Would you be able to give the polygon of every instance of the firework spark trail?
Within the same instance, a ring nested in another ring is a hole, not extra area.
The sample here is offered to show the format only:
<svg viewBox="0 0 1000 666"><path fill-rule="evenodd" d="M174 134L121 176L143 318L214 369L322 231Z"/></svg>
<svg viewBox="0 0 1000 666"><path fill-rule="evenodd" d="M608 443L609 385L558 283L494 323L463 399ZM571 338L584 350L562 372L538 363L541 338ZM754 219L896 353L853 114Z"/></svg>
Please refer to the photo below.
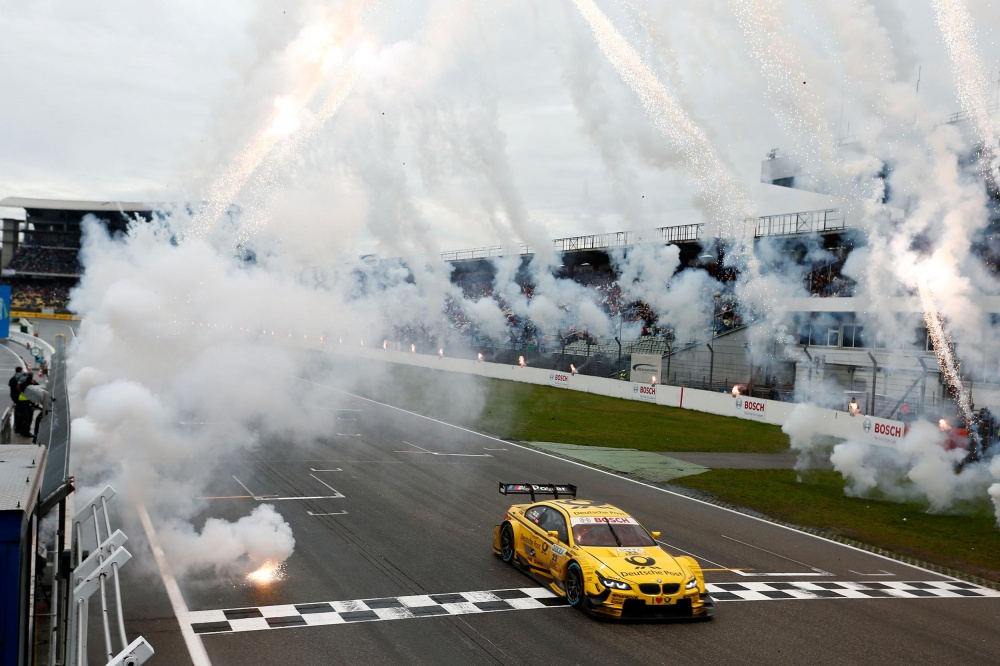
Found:
<svg viewBox="0 0 1000 666"><path fill-rule="evenodd" d="M259 183L254 188L266 202L275 196L276 186L281 174L291 160L300 153L304 144L324 125L336 114L353 90L365 61L371 57L370 47L364 45L345 65L335 85L324 99L320 107L307 124L284 142L278 151L267 160L262 169ZM269 206L265 204L257 207L249 213L241 226L239 234L239 243L246 243L264 224Z"/></svg>
<svg viewBox="0 0 1000 666"><path fill-rule="evenodd" d="M972 413L971 396L962 383L960 373L960 365L954 355L952 341L944 329L942 318L939 313L932 293L923 276L918 276L917 281L918 292L926 326L933 342L942 375L953 393L963 421L967 426L972 426ZM970 427L969 432L978 446L978 434L975 429Z"/></svg>
<svg viewBox="0 0 1000 666"><path fill-rule="evenodd" d="M797 140L806 142L805 150L798 151L808 160L818 155L820 163L830 171L837 172L844 168L838 155L835 142L814 85L808 85L808 78L800 59L795 56L793 44L789 39L772 0L732 0L733 11L748 43L751 56L758 62L766 83L767 94L776 102L777 115Z"/></svg>
<svg viewBox="0 0 1000 666"><path fill-rule="evenodd" d="M638 96L642 106L657 128L677 149L700 185L701 194L719 225L719 238L728 242L726 251L727 263L739 268L741 300L749 312L761 314L773 312L778 306L779 284L773 280L762 279L762 266L753 248L751 234L749 242L739 225L750 218L756 218L751 206L748 192L725 167L711 143L652 72L637 52L620 34L592 0L574 0L576 6L590 26L599 47L625 82Z"/></svg>
<svg viewBox="0 0 1000 666"><path fill-rule="evenodd" d="M990 114L987 101L989 94L990 82L979 53L973 20L962 0L933 0L937 24L944 40L950 61L957 94L963 110L969 115L986 150L982 165L983 171L999 183L997 148L998 128Z"/></svg>
<svg viewBox="0 0 1000 666"><path fill-rule="evenodd" d="M186 234L191 237L201 237L207 234L218 218L225 212L253 174L277 143L296 130L297 120L294 109L304 107L315 95L332 64L339 62L342 58L340 49L329 36L333 31L333 25L326 20L317 25L313 23L305 28L288 47L288 51L300 53L297 59L306 61L309 65L302 70L301 82L285 97L275 99L276 110L268 119L266 124L253 135L226 171L210 188L205 206L194 217ZM360 5L361 16L369 9L370 2L363 0Z"/></svg>
<svg viewBox="0 0 1000 666"><path fill-rule="evenodd" d="M575 0L575 5L588 23L601 50L625 82L638 96L642 106L662 134L679 150L701 187L701 194L706 200L713 215L719 220L723 237L735 236L735 225L753 215L747 192L723 166L722 161L704 134L685 112L652 72L635 49L624 39L592 0Z"/></svg>

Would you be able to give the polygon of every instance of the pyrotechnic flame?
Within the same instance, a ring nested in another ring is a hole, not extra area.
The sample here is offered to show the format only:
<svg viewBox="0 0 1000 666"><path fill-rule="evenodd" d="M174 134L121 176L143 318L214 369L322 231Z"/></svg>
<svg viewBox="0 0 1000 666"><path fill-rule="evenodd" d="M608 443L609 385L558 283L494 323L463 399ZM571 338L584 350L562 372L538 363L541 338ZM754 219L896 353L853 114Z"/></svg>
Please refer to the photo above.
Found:
<svg viewBox="0 0 1000 666"><path fill-rule="evenodd" d="M246 575L247 582L258 585L267 585L284 579L285 575L285 568L284 563L274 563L268 560L262 566Z"/></svg>
<svg viewBox="0 0 1000 666"><path fill-rule="evenodd" d="M944 419L940 419L938 423L939 427L942 431L946 431L949 430L949 426L948 422Z"/></svg>
<svg viewBox="0 0 1000 666"><path fill-rule="evenodd" d="M411 353L415 353L415 344L411 344Z"/></svg>
<svg viewBox="0 0 1000 666"><path fill-rule="evenodd" d="M299 104L293 99L287 96L278 96L274 101L275 114L268 129L268 133L281 137L288 136L296 132L301 124Z"/></svg>
<svg viewBox="0 0 1000 666"><path fill-rule="evenodd" d="M571 364L570 366L571 374L575 375L578 374L578 371L575 365Z"/></svg>
<svg viewBox="0 0 1000 666"><path fill-rule="evenodd" d="M384 340L382 346L383 350L387 350L387 344L388 346L387 340Z"/></svg>
<svg viewBox="0 0 1000 666"><path fill-rule="evenodd" d="M484 356L482 353L478 353L478 360L479 362L483 362L484 360Z"/></svg>
<svg viewBox="0 0 1000 666"><path fill-rule="evenodd" d="M732 394L735 398L736 397L740 395L740 389L738 385L734 385L732 389Z"/></svg>
<svg viewBox="0 0 1000 666"><path fill-rule="evenodd" d="M651 384L655 386L657 384L657 380L656 376L652 376L651 379Z"/></svg>
<svg viewBox="0 0 1000 666"><path fill-rule="evenodd" d="M443 348L439 348L438 353L440 357L443 357L444 355L444 350Z"/></svg>
<svg viewBox="0 0 1000 666"><path fill-rule="evenodd" d="M518 362L520 367L524 367L527 365L523 356L519 356Z"/></svg>

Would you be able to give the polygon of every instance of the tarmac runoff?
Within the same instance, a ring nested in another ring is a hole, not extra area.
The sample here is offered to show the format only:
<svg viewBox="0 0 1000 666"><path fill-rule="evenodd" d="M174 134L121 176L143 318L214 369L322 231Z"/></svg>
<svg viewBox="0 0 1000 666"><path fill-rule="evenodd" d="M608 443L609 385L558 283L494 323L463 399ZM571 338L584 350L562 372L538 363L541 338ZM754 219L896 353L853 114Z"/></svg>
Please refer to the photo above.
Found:
<svg viewBox="0 0 1000 666"><path fill-rule="evenodd" d="M655 483L667 483L676 478L700 474L713 468L722 469L794 469L796 453L714 453L710 452L672 453L661 453L611 447L604 447L559 443L530 441L523 444L552 454L625 475Z"/></svg>

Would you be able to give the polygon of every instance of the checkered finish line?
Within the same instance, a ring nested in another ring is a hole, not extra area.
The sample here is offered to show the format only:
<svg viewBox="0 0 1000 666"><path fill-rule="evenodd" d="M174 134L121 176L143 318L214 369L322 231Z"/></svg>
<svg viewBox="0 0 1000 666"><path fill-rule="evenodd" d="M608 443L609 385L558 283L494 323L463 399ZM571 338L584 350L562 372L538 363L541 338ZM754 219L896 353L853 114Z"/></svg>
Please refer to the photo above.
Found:
<svg viewBox="0 0 1000 666"><path fill-rule="evenodd" d="M705 585L715 601L741 600L756 601L790 599L818 599L929 598L990 597L1000 597L1000 591L959 581L891 582L767 582L721 583Z"/></svg>
<svg viewBox="0 0 1000 666"><path fill-rule="evenodd" d="M257 607L222 610L195 611L188 614L187 619L196 633L240 632L281 628L340 624L356 622L407 619L426 617L565 606L565 600L544 588L523 588L500 590L381 598L371 599Z"/></svg>
<svg viewBox="0 0 1000 666"><path fill-rule="evenodd" d="M565 607L566 601L544 588L527 588L409 596L216 610L192 611L184 619L196 633L203 634L342 624L357 622L394 620L502 611ZM1000 597L1000 592L969 583L950 581L916 582L810 582L756 582L707 584L708 591L716 601L759 601L789 599L860 599L883 598L909 599L920 598Z"/></svg>

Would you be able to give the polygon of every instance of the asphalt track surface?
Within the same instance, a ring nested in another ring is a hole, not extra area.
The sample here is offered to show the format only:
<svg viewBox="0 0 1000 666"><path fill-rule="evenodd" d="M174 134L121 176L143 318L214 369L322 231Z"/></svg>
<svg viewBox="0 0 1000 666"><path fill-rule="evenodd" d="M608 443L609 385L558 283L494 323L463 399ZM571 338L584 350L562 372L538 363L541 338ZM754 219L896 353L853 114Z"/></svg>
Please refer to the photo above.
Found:
<svg viewBox="0 0 1000 666"><path fill-rule="evenodd" d="M827 664L1000 664L1000 594L881 557L357 397L330 394L339 412L336 434L309 448L281 441L220 465L210 501L204 515L236 520L263 502L271 502L291 525L297 543L282 580L267 587L202 575L178 579L183 611L176 616L140 527L128 519L129 547L137 563L124 569L128 636L143 634L157 651L152 664L240 665L393 664ZM576 483L581 498L599 499L627 509L650 530L660 530L666 549L693 554L701 563L718 600L714 620L706 622L603 622L547 600L535 582L491 555L492 530L511 501L497 493L498 481ZM204 648L204 657L191 657L181 631Z"/></svg>

